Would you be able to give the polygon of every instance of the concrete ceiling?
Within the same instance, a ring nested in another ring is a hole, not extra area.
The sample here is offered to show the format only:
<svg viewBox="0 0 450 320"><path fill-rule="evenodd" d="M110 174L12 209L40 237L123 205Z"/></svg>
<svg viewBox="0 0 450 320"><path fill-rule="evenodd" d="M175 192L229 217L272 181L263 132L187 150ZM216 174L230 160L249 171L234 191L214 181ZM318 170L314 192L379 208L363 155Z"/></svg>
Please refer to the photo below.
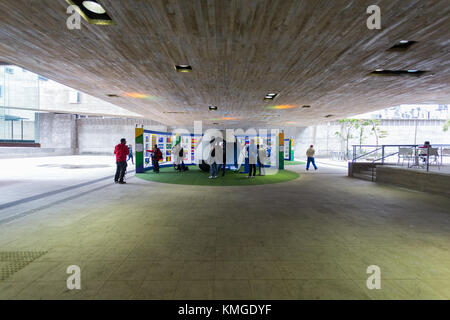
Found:
<svg viewBox="0 0 450 320"><path fill-rule="evenodd" d="M404 103L449 103L450 33L449 2L432 0L366 0L341 1L317 0L107 0L100 1L116 24L112 26L90 25L83 20L81 30L69 30L66 26L68 4L63 0L1 0L0 5L0 61L16 64L44 76L165 124L177 126L191 126L194 120L203 120L205 126L214 123L229 127L299 126L337 119ZM430 71L421 77L392 77L370 76L369 72L378 69L416 69ZM368 30L366 8L373 4L380 5L382 12L382 30ZM387 50L401 40L418 41L405 52ZM174 64L191 64L193 73L176 73ZM274 102L264 102L263 97L270 92L280 93ZM128 91L150 96L145 99L126 97ZM293 107L285 110L270 109L274 105ZM208 112L209 105L218 105L219 111ZM118 94L118 98L109 98L106 94ZM308 104L312 108L300 108Z"/></svg>

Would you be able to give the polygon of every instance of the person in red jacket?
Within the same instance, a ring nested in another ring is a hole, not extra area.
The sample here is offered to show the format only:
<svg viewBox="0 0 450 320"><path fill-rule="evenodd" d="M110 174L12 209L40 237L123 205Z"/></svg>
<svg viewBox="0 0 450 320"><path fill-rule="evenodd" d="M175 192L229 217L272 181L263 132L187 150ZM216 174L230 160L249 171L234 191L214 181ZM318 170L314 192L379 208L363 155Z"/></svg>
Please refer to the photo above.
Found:
<svg viewBox="0 0 450 320"><path fill-rule="evenodd" d="M159 149L157 145L154 145L154 149L152 150L148 150L148 152L151 152L152 156L153 171L156 173L159 173L159 161L162 160L162 153L160 149Z"/></svg>
<svg viewBox="0 0 450 320"><path fill-rule="evenodd" d="M127 145L126 144L126 139L122 138L124 139L121 139L121 143L115 146L114 154L116 155L116 161L117 167L114 181L117 183L122 184L127 183L123 181L125 174L127 166L127 157L129 154L129 149Z"/></svg>

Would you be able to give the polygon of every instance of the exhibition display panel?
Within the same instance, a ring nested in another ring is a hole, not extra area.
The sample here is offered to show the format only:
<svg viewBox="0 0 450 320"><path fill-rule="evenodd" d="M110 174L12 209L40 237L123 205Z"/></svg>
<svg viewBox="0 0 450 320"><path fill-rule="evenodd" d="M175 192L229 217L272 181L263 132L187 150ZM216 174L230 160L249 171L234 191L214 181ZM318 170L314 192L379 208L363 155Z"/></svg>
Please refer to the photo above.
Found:
<svg viewBox="0 0 450 320"><path fill-rule="evenodd" d="M199 139L193 135L180 134L175 134L167 132L162 132L143 130L143 139L144 143L143 148L143 171L153 168L151 156L154 146L156 144L161 151L163 157L160 161L160 167L168 166L172 166L174 162L174 156L171 151L178 141L184 149L184 156L183 160L186 165L195 164L195 151Z"/></svg>
<svg viewBox="0 0 450 320"><path fill-rule="evenodd" d="M284 158L284 160L289 161L294 161L294 139L285 139Z"/></svg>
<svg viewBox="0 0 450 320"><path fill-rule="evenodd" d="M199 165L203 164L202 157L203 150L197 150L200 146L206 147L205 142L202 141L202 136L191 134L176 134L168 132L162 132L146 130L142 128L136 128L136 173L142 173L153 168L152 159L152 154L155 144L161 150L162 158L160 161L160 167L168 167L173 166L176 155L172 154L173 147L179 142L184 151L184 156L183 160L185 165ZM253 138L257 144L266 148L268 160L266 167L276 164L278 165L275 158L276 154L273 150L277 150L278 146L276 142L278 139L274 136L269 135L265 136L236 136L236 143L227 147L228 152L234 151L234 156L227 153L227 168L238 167L238 163L243 164L246 170L248 167L248 146Z"/></svg>

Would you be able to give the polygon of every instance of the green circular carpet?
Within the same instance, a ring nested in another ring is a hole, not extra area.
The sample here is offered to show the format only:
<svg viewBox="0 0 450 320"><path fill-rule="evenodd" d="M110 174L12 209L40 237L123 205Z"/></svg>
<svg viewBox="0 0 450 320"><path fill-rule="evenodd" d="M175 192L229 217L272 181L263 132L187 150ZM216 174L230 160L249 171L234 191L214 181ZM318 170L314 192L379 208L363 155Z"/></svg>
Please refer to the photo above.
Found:
<svg viewBox="0 0 450 320"><path fill-rule="evenodd" d="M149 181L161 183L203 186L242 186L257 185L281 183L297 179L301 176L293 171L282 170L277 173L274 170L266 169L266 176L257 176L251 179L247 179L247 174L240 173L236 173L232 171L227 171L225 177L221 176L222 172L221 171L218 179L209 179L209 173L201 171L197 166L189 166L189 171L181 172L177 172L172 168L161 168L159 174L154 173L151 171L141 174L136 174L136 177Z"/></svg>
<svg viewBox="0 0 450 320"><path fill-rule="evenodd" d="M307 163L300 161L286 161L284 162L286 166L297 165L303 165Z"/></svg>

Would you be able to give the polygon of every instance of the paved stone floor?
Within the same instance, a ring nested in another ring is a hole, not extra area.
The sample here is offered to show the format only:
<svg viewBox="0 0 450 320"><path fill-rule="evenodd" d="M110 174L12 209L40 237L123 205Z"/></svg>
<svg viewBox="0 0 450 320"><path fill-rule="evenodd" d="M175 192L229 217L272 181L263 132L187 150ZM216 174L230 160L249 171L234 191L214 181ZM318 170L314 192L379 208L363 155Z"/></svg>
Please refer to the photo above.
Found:
<svg viewBox="0 0 450 320"><path fill-rule="evenodd" d="M287 183L242 187L199 187L160 184L129 177L127 185L114 185L109 179L5 208L0 211L0 269L6 279L0 281L0 299L450 299L450 199L439 196L348 178L344 168L322 164L318 172L306 172L303 165L288 168L300 172L301 178ZM81 290L67 290L67 270L71 264L81 267ZM368 290L366 268L377 264L381 269L381 290ZM27 194L40 194L39 190L48 190L45 182L36 181L34 185L28 185ZM12 182L10 194L20 191L18 178L11 176L7 180ZM64 180L58 183L63 186L77 183ZM9 190L5 180L0 190Z"/></svg>

